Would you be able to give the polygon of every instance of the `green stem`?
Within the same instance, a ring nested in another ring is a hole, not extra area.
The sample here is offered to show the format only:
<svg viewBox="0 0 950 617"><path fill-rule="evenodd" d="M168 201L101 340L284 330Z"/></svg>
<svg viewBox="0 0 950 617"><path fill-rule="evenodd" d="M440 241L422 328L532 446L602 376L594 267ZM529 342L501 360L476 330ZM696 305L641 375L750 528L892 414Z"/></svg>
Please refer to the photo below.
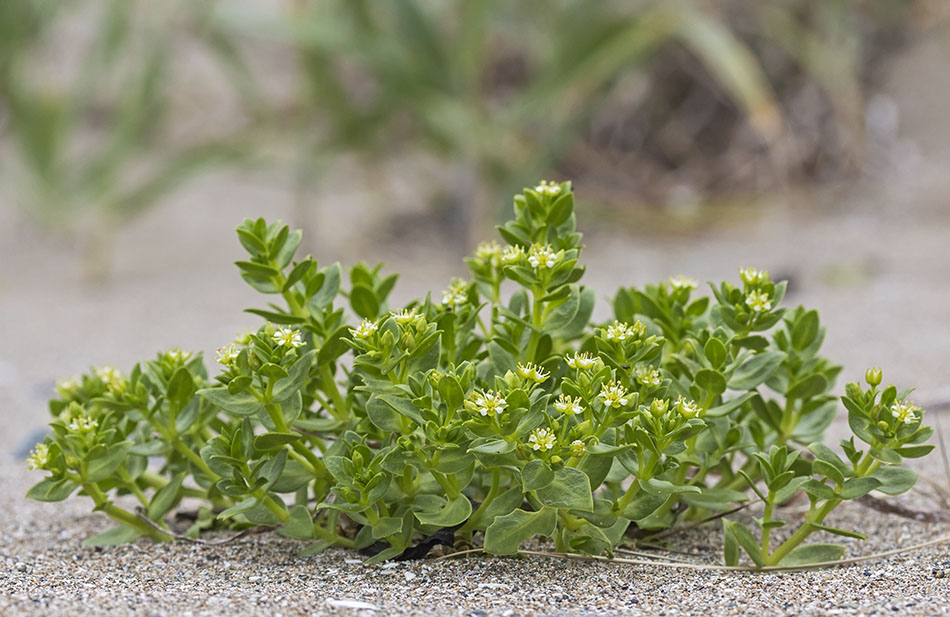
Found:
<svg viewBox="0 0 950 617"><path fill-rule="evenodd" d="M123 466L118 466L117 471L119 477L130 491L136 496L142 506L147 508L149 504L149 500L148 499L139 487L137 483Z"/></svg>
<svg viewBox="0 0 950 617"><path fill-rule="evenodd" d="M172 536L162 532L145 523L133 514L113 504L99 488L97 484L90 482L83 482L82 487L86 494L92 498L98 509L106 513L109 517L118 522L137 531L143 535L160 542L169 542L173 540Z"/></svg>
<svg viewBox="0 0 950 617"><path fill-rule="evenodd" d="M500 476L501 474L499 469L492 469L492 482L488 492L482 502L469 518L467 522L458 530L460 534L470 533L480 522L487 508L500 492Z"/></svg>

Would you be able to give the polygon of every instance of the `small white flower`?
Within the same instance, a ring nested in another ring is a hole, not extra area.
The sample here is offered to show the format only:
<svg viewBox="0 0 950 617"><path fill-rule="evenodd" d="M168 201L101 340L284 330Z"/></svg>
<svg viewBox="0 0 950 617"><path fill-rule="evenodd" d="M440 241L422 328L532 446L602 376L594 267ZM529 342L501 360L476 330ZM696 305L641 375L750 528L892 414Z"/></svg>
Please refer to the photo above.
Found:
<svg viewBox="0 0 950 617"><path fill-rule="evenodd" d="M901 401L892 405L891 412L892 416L904 424L910 424L918 419L918 413L924 411L919 406L909 401Z"/></svg>
<svg viewBox="0 0 950 617"><path fill-rule="evenodd" d="M165 353L167 359L173 362L185 362L193 355L189 352L185 352L176 347L169 350Z"/></svg>
<svg viewBox="0 0 950 617"><path fill-rule="evenodd" d="M223 366L228 367L236 360L240 353L240 351L235 344L231 343L230 344L217 348L216 353L216 359L217 363Z"/></svg>
<svg viewBox="0 0 950 617"><path fill-rule="evenodd" d="M541 180L534 188L535 192L552 196L558 195L561 191L561 186L555 182L549 182L545 180Z"/></svg>
<svg viewBox="0 0 950 617"><path fill-rule="evenodd" d="M359 325L355 328L350 328L349 330L352 336L362 339L366 339L372 336L377 331L378 327L376 323L368 319L363 319Z"/></svg>
<svg viewBox="0 0 950 617"><path fill-rule="evenodd" d="M498 265L502 257L502 248L497 242L493 241L489 242L481 242L476 248L475 253L475 257L483 262L488 263L494 266Z"/></svg>
<svg viewBox="0 0 950 617"><path fill-rule="evenodd" d="M571 442L569 447L571 456L578 458L584 455L587 452L586 445L583 441L579 440L575 440Z"/></svg>
<svg viewBox="0 0 950 617"><path fill-rule="evenodd" d="M96 375L106 386L109 392L116 394L120 394L124 392L126 388L126 383L120 371L111 366L104 366L95 370Z"/></svg>
<svg viewBox="0 0 950 617"><path fill-rule="evenodd" d="M404 309L401 313L391 312L391 315L396 322L401 325L405 325L413 322L418 316L415 308L411 309Z"/></svg>
<svg viewBox="0 0 950 617"><path fill-rule="evenodd" d="M56 384L56 392L63 398L71 398L75 396L80 386L80 382L74 377L59 379Z"/></svg>
<svg viewBox="0 0 950 617"><path fill-rule="evenodd" d="M683 417L688 419L697 417L700 414L701 410L697 403L692 400L687 400L681 396L677 399L676 408Z"/></svg>
<svg viewBox="0 0 950 617"><path fill-rule="evenodd" d="M570 368L582 370L590 370L596 365L597 359L588 352L581 353L576 351L573 356L566 358L566 362Z"/></svg>
<svg viewBox="0 0 950 617"><path fill-rule="evenodd" d="M754 290L749 293L744 303L755 313L761 313L769 311L771 309L772 305L771 299L767 293L758 290Z"/></svg>
<svg viewBox="0 0 950 617"><path fill-rule="evenodd" d="M769 273L766 271L761 271L751 267L739 269L740 277L745 284L754 285L770 281L769 280Z"/></svg>
<svg viewBox="0 0 950 617"><path fill-rule="evenodd" d="M546 428L538 428L540 429L535 429L529 437L528 441L534 451L545 450L547 451L552 450L556 442L555 434Z"/></svg>
<svg viewBox="0 0 950 617"><path fill-rule="evenodd" d="M515 245L507 246L501 254L501 262L506 265L515 265L521 263L525 255L525 251L521 246Z"/></svg>
<svg viewBox="0 0 950 617"><path fill-rule="evenodd" d="M273 341L279 346L297 348L301 347L305 344L302 338L300 331L291 329L286 327L283 327L276 330L272 337Z"/></svg>
<svg viewBox="0 0 950 617"><path fill-rule="evenodd" d="M616 408L624 407L628 404L627 391L622 385L612 380L609 384L603 386L598 396L605 406Z"/></svg>
<svg viewBox="0 0 950 617"><path fill-rule="evenodd" d="M562 253L556 252L548 245L533 244L529 250L528 257L528 262L533 268L540 269L550 269L556 266L561 259Z"/></svg>
<svg viewBox="0 0 950 617"><path fill-rule="evenodd" d="M107 383L112 381L121 380L123 375L115 368L111 366L105 366L95 369L95 373L102 381Z"/></svg>
<svg viewBox="0 0 950 617"><path fill-rule="evenodd" d="M503 413L507 406L507 401L500 393L496 393L492 391L476 393L472 400L473 406L478 413L483 416L493 416Z"/></svg>
<svg viewBox="0 0 950 617"><path fill-rule="evenodd" d="M584 409L581 398L577 398L575 399L565 394L561 394L553 406L558 411L566 415L573 415L583 413Z"/></svg>
<svg viewBox="0 0 950 617"><path fill-rule="evenodd" d="M71 421L67 424L67 428L72 432L87 433L92 431L99 426L96 420L84 415L77 415L71 419Z"/></svg>
<svg viewBox="0 0 950 617"><path fill-rule="evenodd" d="M43 469L49 464L49 456L48 445L39 442L31 452L27 460L28 468L34 470Z"/></svg>
<svg viewBox="0 0 950 617"><path fill-rule="evenodd" d="M659 386L662 382L662 378L658 370L655 369L651 366L640 365L635 369L636 379L641 385L655 387Z"/></svg>
<svg viewBox="0 0 950 617"><path fill-rule="evenodd" d="M697 281L690 277L682 275L678 275L670 278L669 281L670 284L675 290L684 289L692 290L697 288Z"/></svg>
<svg viewBox="0 0 950 617"><path fill-rule="evenodd" d="M616 320L604 330L604 336L608 341L617 342L622 342L631 337L644 337L646 330L645 326L639 319L632 326Z"/></svg>
<svg viewBox="0 0 950 617"><path fill-rule="evenodd" d="M453 279L451 285L443 293L442 300L442 304L451 307L456 307L464 305L468 302L468 283L461 279Z"/></svg>
<svg viewBox="0 0 950 617"><path fill-rule="evenodd" d="M533 363L521 364L517 364L517 370L520 376L524 379L528 379L539 384L547 380L551 373L546 373L542 368Z"/></svg>

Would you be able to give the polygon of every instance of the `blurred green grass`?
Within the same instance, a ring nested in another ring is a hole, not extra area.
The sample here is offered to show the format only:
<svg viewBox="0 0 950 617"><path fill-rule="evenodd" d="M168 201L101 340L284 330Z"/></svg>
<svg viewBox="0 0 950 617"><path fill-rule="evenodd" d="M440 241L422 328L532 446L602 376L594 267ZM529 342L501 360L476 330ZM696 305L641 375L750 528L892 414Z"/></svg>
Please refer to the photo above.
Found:
<svg viewBox="0 0 950 617"><path fill-rule="evenodd" d="M298 217L305 220L311 196L336 159L353 155L370 172L389 161L422 156L436 158L445 170L439 186L421 191L423 198L444 194L463 234L489 224L506 195L545 174L566 174L604 186L601 199L622 203L665 198L650 186L678 186L684 176L712 178L697 185L700 200L715 200L716 192L745 189L738 174L730 181L738 160L778 188L791 177L815 175L814 167L852 169L862 155L865 88L872 61L912 27L916 0L788 0L783 2L658 0L528 1L472 0L446 4L425 0L291 0L269 3L170 0L166 2L5 0L0 5L0 178L11 202L45 225L81 230L87 237L89 272L100 272L108 265L110 238L118 228L193 178L221 166L284 169L292 176ZM820 138L801 139L791 106L805 85L821 91L820 105L803 113L821 115ZM210 100L189 100L183 75L196 63L216 86Z"/></svg>

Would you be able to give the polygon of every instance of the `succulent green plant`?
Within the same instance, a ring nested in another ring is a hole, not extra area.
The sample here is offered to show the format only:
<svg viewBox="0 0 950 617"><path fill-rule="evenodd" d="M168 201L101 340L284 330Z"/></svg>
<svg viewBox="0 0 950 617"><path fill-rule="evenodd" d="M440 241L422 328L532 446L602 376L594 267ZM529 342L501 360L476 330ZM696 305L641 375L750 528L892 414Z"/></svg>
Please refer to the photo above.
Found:
<svg viewBox="0 0 950 617"><path fill-rule="evenodd" d="M293 260L302 235L279 223L245 220L236 232L250 258L236 263L244 279L257 290L278 300L264 309L248 309L268 322L217 351L222 372L210 379L199 355L172 350L134 367L127 376L107 367L59 384L51 436L34 451L30 464L50 474L28 492L31 498L56 502L79 490L121 526L91 540L98 543L174 538L164 518L185 496L203 503L189 536L209 528L273 525L281 535L311 541L310 553L334 545L360 549L379 560L425 553L433 542L482 539L487 552L509 555L534 536L552 537L558 551L608 556L631 529L660 530L747 503L754 494L764 503L758 540L742 522L725 520L725 561L736 564L740 546L757 566L818 563L841 555L843 546L803 543L815 531L861 537L823 524L835 506L875 490L894 495L912 488L917 475L899 464L930 452L921 411L892 386L880 390L880 370L867 371L868 390L849 383L843 400L854 437L841 443L842 456L820 443L839 406L831 391L840 368L818 354L825 333L815 310L781 308L786 285L751 267L740 271L741 284L712 286L712 297L696 297L696 282L681 276L642 289L621 287L613 301L616 320L591 325L596 293L584 285L570 183L541 183L514 197L514 218L498 228L502 241L480 244L468 262L471 281L455 280L438 298L428 296L391 311L387 300L397 277L361 263L350 270L346 291L340 265L321 266L311 257ZM812 507L793 535L773 548L770 532L781 525L774 507L800 494L806 495ZM112 501L126 493L139 502L139 516ZM348 319L341 296L361 322Z"/></svg>

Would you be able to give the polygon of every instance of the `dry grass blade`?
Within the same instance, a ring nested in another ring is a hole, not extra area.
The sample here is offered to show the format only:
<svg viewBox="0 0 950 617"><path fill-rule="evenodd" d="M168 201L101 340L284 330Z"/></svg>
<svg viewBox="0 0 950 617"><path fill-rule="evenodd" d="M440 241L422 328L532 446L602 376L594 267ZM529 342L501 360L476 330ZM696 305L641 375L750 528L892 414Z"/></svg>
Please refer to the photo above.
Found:
<svg viewBox="0 0 950 617"><path fill-rule="evenodd" d="M668 529L647 538L653 540L658 540L666 538L677 533L703 525L742 510L752 505L761 501L761 499L757 499L747 502L730 510L715 514L704 519Z"/></svg>
<svg viewBox="0 0 950 617"><path fill-rule="evenodd" d="M793 571L832 567L876 560L920 550L932 546L950 542L950 535L945 535L929 541L908 547L845 559L801 565L753 567L749 566L731 566L657 560L614 558L542 551L520 550L516 554L586 561L596 561L625 564L712 571L763 572ZM477 553L483 553L484 549L476 548L440 556L436 561Z"/></svg>
<svg viewBox="0 0 950 617"><path fill-rule="evenodd" d="M245 529L229 537L219 540L203 540L199 538L194 538L180 534L160 526L139 511L135 514L142 522L155 529L178 540L190 543L208 546L218 546L228 544L246 536L267 531L274 529L274 526L257 526Z"/></svg>

